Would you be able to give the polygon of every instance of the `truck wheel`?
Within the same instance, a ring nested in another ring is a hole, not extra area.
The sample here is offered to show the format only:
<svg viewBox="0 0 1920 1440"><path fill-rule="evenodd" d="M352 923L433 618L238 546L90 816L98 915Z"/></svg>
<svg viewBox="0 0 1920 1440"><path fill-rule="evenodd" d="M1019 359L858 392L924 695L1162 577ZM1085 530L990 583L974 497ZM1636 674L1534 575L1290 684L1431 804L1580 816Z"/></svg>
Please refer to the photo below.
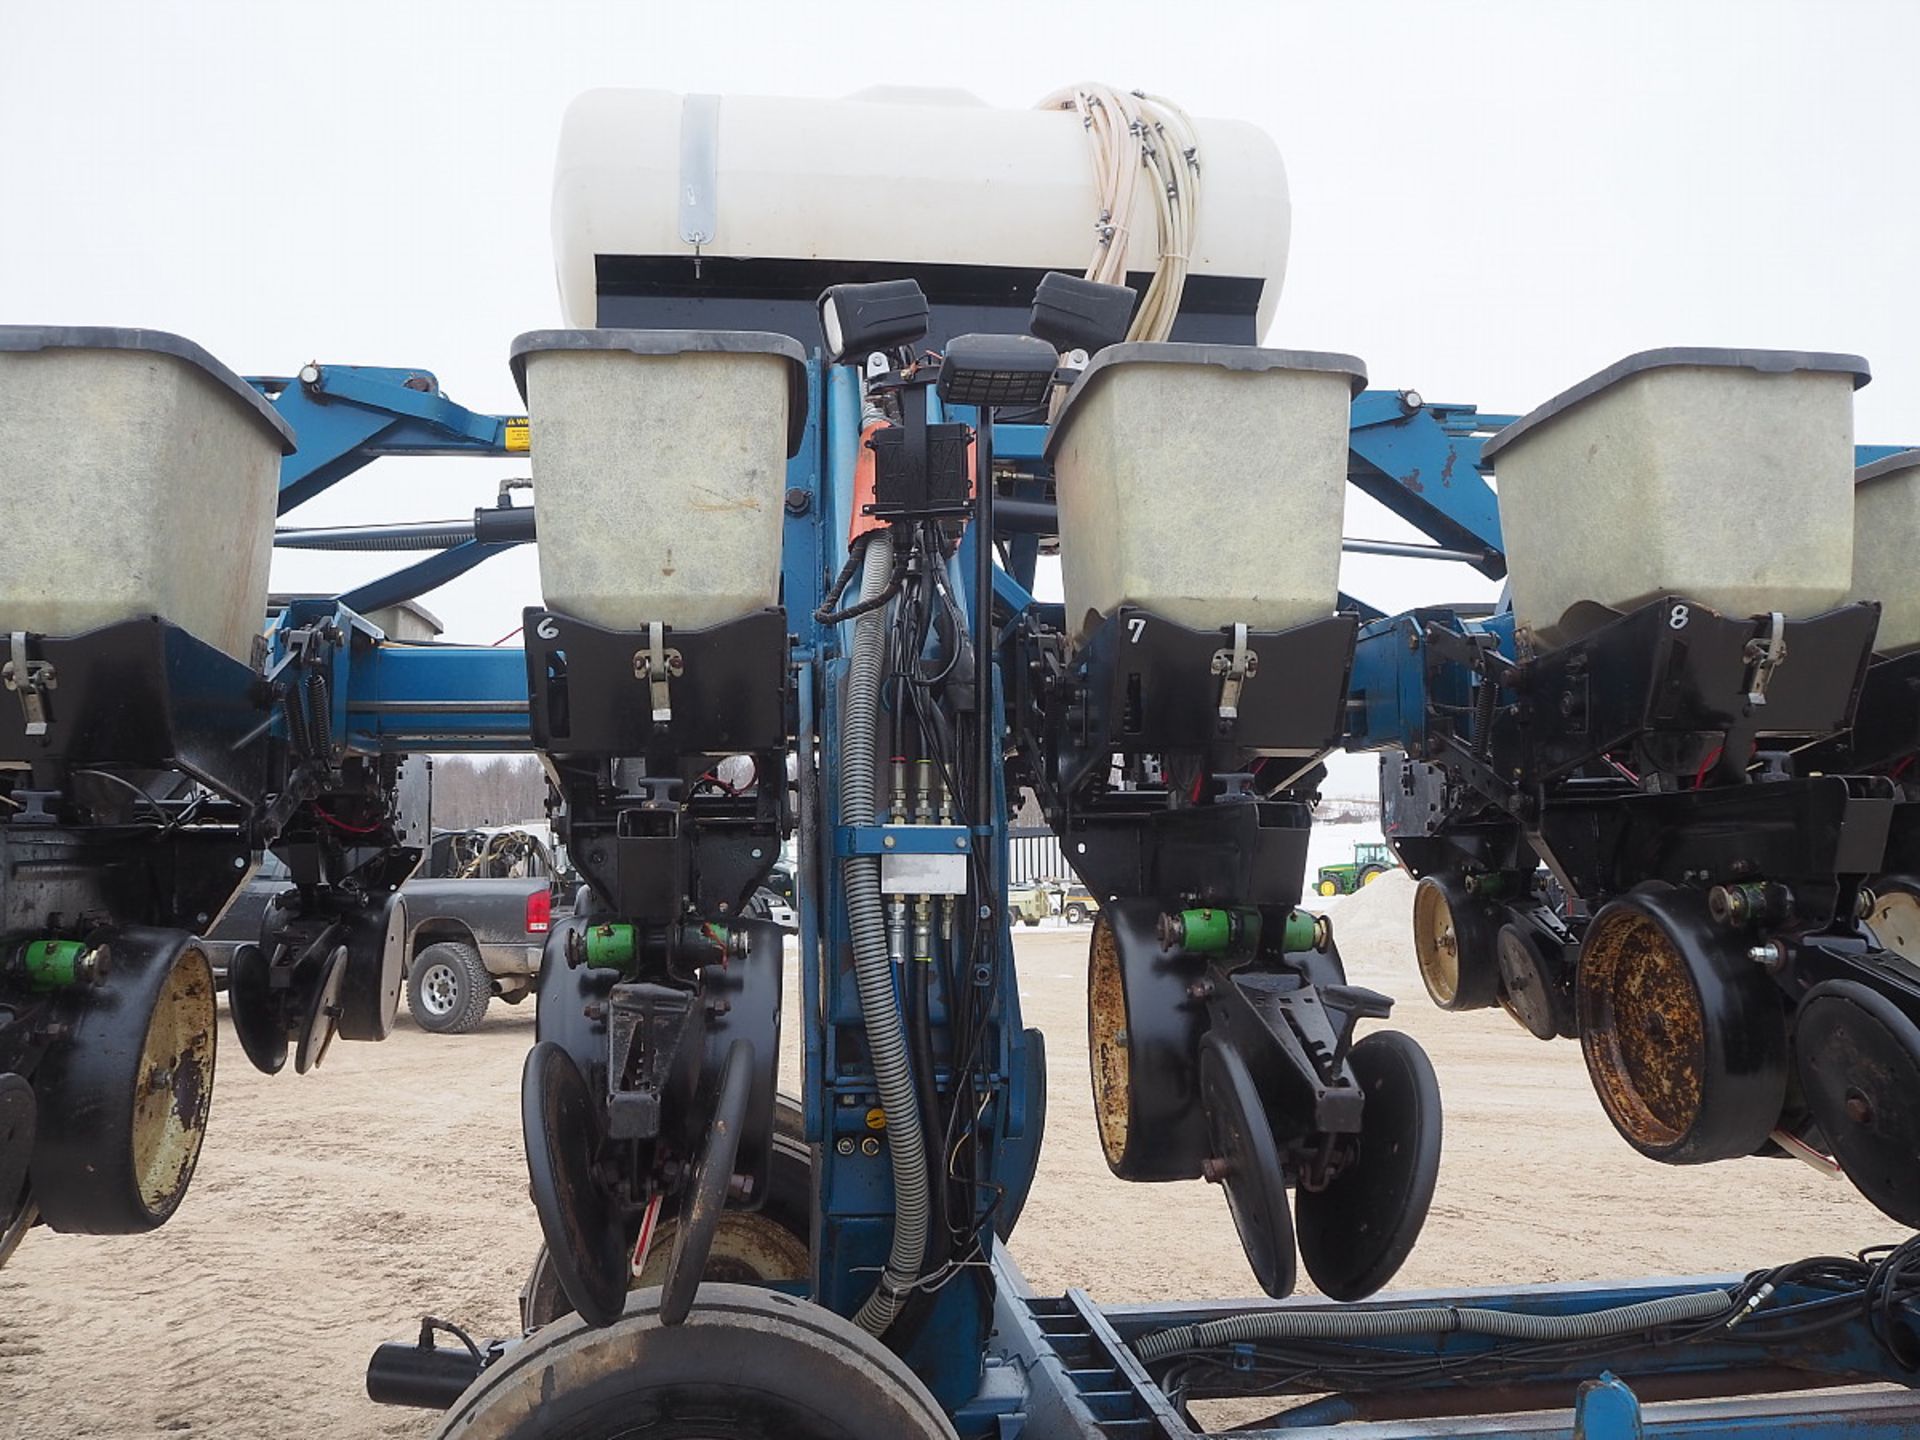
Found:
<svg viewBox="0 0 1920 1440"><path fill-rule="evenodd" d="M1322 877L1318 883L1318 893L1324 897L1338 896L1341 892L1339 882L1331 877Z"/></svg>
<svg viewBox="0 0 1920 1440"><path fill-rule="evenodd" d="M1087 911L1078 903L1069 903L1064 909L1064 918L1068 924L1078 925L1087 921Z"/></svg>
<svg viewBox="0 0 1920 1440"><path fill-rule="evenodd" d="M491 978L476 948L464 942L438 942L427 947L415 958L408 981L408 1005L414 1021L424 1030L444 1034L464 1034L476 1029L484 1018L491 996Z"/></svg>
<svg viewBox="0 0 1920 1440"><path fill-rule="evenodd" d="M1373 867L1364 871L1359 879L1358 887L1362 888L1375 882L1385 871L1384 867Z"/></svg>

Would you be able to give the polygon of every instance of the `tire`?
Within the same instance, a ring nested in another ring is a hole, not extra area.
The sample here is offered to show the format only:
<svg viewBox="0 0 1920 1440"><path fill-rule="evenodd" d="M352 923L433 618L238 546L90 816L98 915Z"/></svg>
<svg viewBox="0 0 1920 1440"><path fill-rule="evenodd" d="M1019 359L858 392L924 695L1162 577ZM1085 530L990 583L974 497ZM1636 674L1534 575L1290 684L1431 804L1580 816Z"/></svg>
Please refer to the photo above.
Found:
<svg viewBox="0 0 1920 1440"><path fill-rule="evenodd" d="M465 942L439 942L422 949L410 968L407 991L410 1014L421 1029L438 1034L464 1034L475 1030L484 1019L491 997L492 979L475 947Z"/></svg>
<svg viewBox="0 0 1920 1440"><path fill-rule="evenodd" d="M1320 895L1324 897L1334 897L1342 893L1338 880L1331 877L1324 877L1319 882L1317 888Z"/></svg>
<svg viewBox="0 0 1920 1440"><path fill-rule="evenodd" d="M723 1436L746 1440L952 1440L954 1429L924 1386L899 1358L841 1316L795 1297L740 1285L704 1284L686 1322L670 1328L659 1323L660 1290L636 1291L620 1321L603 1329L589 1329L576 1316L554 1324L514 1349L480 1376L450 1409L436 1435L445 1440L677 1440L692 1436Z"/></svg>
<svg viewBox="0 0 1920 1440"><path fill-rule="evenodd" d="M1023 924L1029 927L1037 927L1041 923L1037 918L1029 917L1022 917Z"/></svg>
<svg viewBox="0 0 1920 1440"><path fill-rule="evenodd" d="M1076 925L1085 923L1088 917L1086 911L1078 902L1067 904L1064 910L1064 918L1066 923Z"/></svg>
<svg viewBox="0 0 1920 1440"><path fill-rule="evenodd" d="M1375 867L1366 870L1361 874L1356 888L1363 888L1371 884L1385 872L1384 867Z"/></svg>

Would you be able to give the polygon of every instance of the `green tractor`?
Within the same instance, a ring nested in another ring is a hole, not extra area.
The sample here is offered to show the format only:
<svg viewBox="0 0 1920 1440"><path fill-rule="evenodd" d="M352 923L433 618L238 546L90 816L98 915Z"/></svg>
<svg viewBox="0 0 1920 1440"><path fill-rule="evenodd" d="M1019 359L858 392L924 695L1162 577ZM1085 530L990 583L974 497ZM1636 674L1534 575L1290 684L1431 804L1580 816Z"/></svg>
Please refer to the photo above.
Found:
<svg viewBox="0 0 1920 1440"><path fill-rule="evenodd" d="M1322 896L1328 897L1350 893L1372 882L1398 864L1385 842L1361 842L1355 844L1353 861L1321 867L1318 872L1317 891Z"/></svg>

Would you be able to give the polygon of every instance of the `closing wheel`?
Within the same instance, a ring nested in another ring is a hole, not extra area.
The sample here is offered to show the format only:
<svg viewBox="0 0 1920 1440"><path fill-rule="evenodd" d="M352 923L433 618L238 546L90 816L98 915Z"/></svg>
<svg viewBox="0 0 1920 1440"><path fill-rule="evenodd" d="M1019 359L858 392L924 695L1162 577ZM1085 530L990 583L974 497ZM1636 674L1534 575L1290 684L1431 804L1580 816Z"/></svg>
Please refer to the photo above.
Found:
<svg viewBox="0 0 1920 1440"><path fill-rule="evenodd" d="M1209 1033L1201 1042L1199 1070L1209 1152L1204 1169L1205 1178L1222 1185L1244 1251L1257 1280L1271 1297L1282 1298L1293 1291L1297 1270L1294 1234L1287 1200L1285 1176L1265 1108L1251 1074L1238 1052L1217 1034Z"/></svg>
<svg viewBox="0 0 1920 1440"><path fill-rule="evenodd" d="M755 1052L750 1041L736 1039L729 1048L705 1142L682 1197L660 1305L661 1324L679 1325L690 1311L731 1188L752 1082Z"/></svg>
<svg viewBox="0 0 1920 1440"><path fill-rule="evenodd" d="M60 996L55 1015L71 1029L48 1052L33 1077L39 1104L31 1172L34 1203L51 1229L70 1233L117 1234L151 1231L173 1215L190 1183L205 1133L215 1068L216 1027L213 974L206 955L184 932L128 926L109 938L110 968L96 985Z"/></svg>
<svg viewBox="0 0 1920 1440"><path fill-rule="evenodd" d="M1205 1019L1204 1006L1187 993L1203 968L1184 956L1165 952L1158 939L1159 904L1153 900L1126 899L1104 907L1096 916L1088 956L1088 1036L1094 1109L1104 1157L1115 1176L1132 1181L1166 1181L1199 1177L1207 1153L1199 1099L1198 1055Z"/></svg>
<svg viewBox="0 0 1920 1440"><path fill-rule="evenodd" d="M1866 922L1883 946L1910 961L1920 962L1920 878L1908 875L1877 877L1870 885L1875 901Z"/></svg>
<svg viewBox="0 0 1920 1440"><path fill-rule="evenodd" d="M295 1071L302 1075L321 1064L336 1033L342 1009L342 990L348 971L348 949L343 945L332 949L320 960L303 962L302 970L313 967L312 975L302 976L296 971L296 984L300 984L301 1006L295 1040Z"/></svg>
<svg viewBox="0 0 1920 1440"><path fill-rule="evenodd" d="M575 1318L561 1321L526 1341L482 1374L449 1410L436 1434L442 1440L773 1440L954 1440L955 1431L933 1398L903 1362L848 1320L797 1297L743 1286L705 1285L684 1325L661 1324L658 1290L636 1292L618 1323L596 1331Z"/></svg>
<svg viewBox="0 0 1920 1440"><path fill-rule="evenodd" d="M406 974L407 913L403 896L396 891L350 918L346 943L348 959L340 993L339 1037L353 1042L386 1040L393 1030Z"/></svg>
<svg viewBox="0 0 1920 1440"><path fill-rule="evenodd" d="M0 1072L0 1267L4 1265L31 1222L32 1212L28 1175L36 1127L36 1097L27 1079L12 1072Z"/></svg>
<svg viewBox="0 0 1920 1440"><path fill-rule="evenodd" d="M1619 1133L1642 1154L1671 1164L1701 1163L1751 1154L1765 1142L1779 1120L1787 1085L1786 1028L1781 996L1762 970L1746 958L1744 940L1713 923L1699 891L1645 888L1602 907L1586 930L1576 973L1577 1020L1589 1076L1605 1111Z"/></svg>
<svg viewBox="0 0 1920 1440"><path fill-rule="evenodd" d="M1425 1051L1409 1036L1393 1030L1369 1034L1353 1046L1347 1059L1364 1096L1362 1127L1354 1154L1327 1185L1317 1191L1301 1188L1295 1198L1299 1252L1316 1287L1332 1300L1355 1301L1372 1294L1392 1278L1413 1247L1429 1211L1441 1156L1442 1112L1438 1081Z"/></svg>
<svg viewBox="0 0 1920 1440"><path fill-rule="evenodd" d="M1415 956L1421 978L1433 1003L1447 1012L1489 1008L1497 1003L1500 985L1496 920L1490 907L1469 895L1458 877L1430 875L1420 879L1414 898L1413 921Z"/></svg>
<svg viewBox="0 0 1920 1440"><path fill-rule="evenodd" d="M247 1058L262 1074L275 1075L284 1067L291 1046L281 1001L271 993L269 961L259 946L250 943L237 946L227 964L227 986L229 1013L238 1039Z"/></svg>
<svg viewBox="0 0 1920 1440"><path fill-rule="evenodd" d="M811 1151L804 1139L804 1118L797 1098L784 1094L777 1096L774 1114L774 1139L768 1184L761 1209L752 1212L731 1208L722 1213L701 1277L702 1284L725 1283L770 1287L807 1281L811 1274L810 1231L813 1188ZM522 1328L531 1332L572 1311L572 1307L556 1277L549 1253L542 1245L521 1295ZM664 1279L677 1225L675 1216L660 1218L650 1249L639 1273L630 1278L631 1290L659 1286Z"/></svg>
<svg viewBox="0 0 1920 1440"><path fill-rule="evenodd" d="M629 1262L621 1222L608 1195L594 1183L590 1170L601 1140L595 1105L584 1079L565 1051L552 1041L541 1041L528 1054L522 1081L522 1120L531 1194L557 1279L575 1311L592 1324L603 1326L617 1320L626 1297Z"/></svg>
<svg viewBox="0 0 1920 1440"><path fill-rule="evenodd" d="M1499 1004L1523 1028L1542 1041L1576 1034L1572 995L1545 948L1546 941L1512 922L1500 928L1496 947L1502 984Z"/></svg>
<svg viewBox="0 0 1920 1440"><path fill-rule="evenodd" d="M1891 1000L1855 980L1828 980L1810 990L1799 1008L1794 1033L1798 1073L1805 1098L1848 1178L1878 1208L1904 1226L1920 1228L1920 1027Z"/></svg>

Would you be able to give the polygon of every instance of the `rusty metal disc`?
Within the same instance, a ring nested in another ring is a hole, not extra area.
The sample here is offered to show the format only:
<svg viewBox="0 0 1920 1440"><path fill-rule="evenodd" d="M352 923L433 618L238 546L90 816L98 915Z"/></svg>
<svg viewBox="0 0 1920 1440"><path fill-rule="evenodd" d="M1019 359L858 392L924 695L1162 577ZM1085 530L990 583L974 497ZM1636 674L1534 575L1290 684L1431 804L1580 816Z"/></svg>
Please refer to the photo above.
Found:
<svg viewBox="0 0 1920 1440"><path fill-rule="evenodd" d="M754 1049L750 1041L736 1039L729 1048L706 1141L682 1196L661 1298L660 1313L662 1325L677 1325L684 1320L692 1307L728 1198L753 1082Z"/></svg>
<svg viewBox="0 0 1920 1440"><path fill-rule="evenodd" d="M1785 1018L1780 994L1761 968L1746 958L1744 937L1711 922L1705 896L1697 891L1665 888L1639 890L1603 906L1585 931L1576 974L1576 1008L1583 1053L1596 1094L1619 1133L1642 1154L1667 1163L1700 1163L1750 1154L1765 1143L1780 1117L1788 1081Z"/></svg>
<svg viewBox="0 0 1920 1440"><path fill-rule="evenodd" d="M1430 875L1421 879L1416 889L1413 914L1415 956L1421 978L1433 1003L1445 1011L1461 1011L1488 1008L1497 1003L1500 987L1496 922L1491 908L1467 894L1458 877Z"/></svg>
<svg viewBox="0 0 1920 1440"><path fill-rule="evenodd" d="M531 1194L554 1270L571 1307L590 1325L606 1326L618 1319L625 1303L630 1265L623 1224L611 1196L594 1181L592 1168L600 1147L602 1128L593 1096L567 1052L551 1040L534 1044L522 1073L522 1123Z"/></svg>
<svg viewBox="0 0 1920 1440"><path fill-rule="evenodd" d="M48 1052L34 1075L39 1102L31 1176L34 1201L50 1228L69 1233L119 1234L152 1230L172 1215L188 1189L205 1133L214 1075L216 1032L213 974L206 954L182 931L127 926L110 937L111 966L97 983L61 996L57 1011L70 1030Z"/></svg>
<svg viewBox="0 0 1920 1440"><path fill-rule="evenodd" d="M347 976L349 951L341 944L331 949L317 960L310 959L302 963L295 975L298 1025L295 1041L294 1062L296 1073L304 1074L321 1064L336 1033L342 1009L342 989Z"/></svg>
<svg viewBox="0 0 1920 1440"><path fill-rule="evenodd" d="M1317 1288L1331 1299L1354 1302L1373 1293L1392 1278L1413 1247L1430 1208L1441 1156L1442 1116L1440 1092L1430 1060L1412 1037L1396 1031L1376 1031L1355 1043L1347 1060L1364 1096L1362 1126L1352 1156L1318 1192L1301 1187L1295 1198L1299 1254Z"/></svg>
<svg viewBox="0 0 1920 1440"><path fill-rule="evenodd" d="M1123 899L1102 907L1095 917L1088 963L1088 1039L1094 1110L1104 1158L1114 1174L1131 1182L1198 1178L1206 1154L1198 1075L1199 1047L1206 1023L1204 1003L1189 992L1204 973L1204 965L1163 950L1157 932L1161 907L1151 899Z"/></svg>
<svg viewBox="0 0 1920 1440"><path fill-rule="evenodd" d="M1859 982L1841 979L1825 981L1808 992L1798 1011L1794 1033L1798 1073L1805 1098L1846 1175L1866 1198L1900 1224L1920 1229L1920 1028L1894 1001Z"/></svg>
<svg viewBox="0 0 1920 1440"><path fill-rule="evenodd" d="M1296 1281L1297 1254L1284 1173L1265 1108L1248 1067L1235 1048L1216 1033L1207 1034L1200 1045L1199 1075L1209 1152L1205 1169L1206 1177L1221 1184L1248 1262L1265 1292L1276 1299L1291 1294Z"/></svg>
<svg viewBox="0 0 1920 1440"><path fill-rule="evenodd" d="M31 1084L22 1075L0 1071L0 1267L4 1263L26 1228L18 1221L32 1209L28 1179L36 1125L37 1100Z"/></svg>

